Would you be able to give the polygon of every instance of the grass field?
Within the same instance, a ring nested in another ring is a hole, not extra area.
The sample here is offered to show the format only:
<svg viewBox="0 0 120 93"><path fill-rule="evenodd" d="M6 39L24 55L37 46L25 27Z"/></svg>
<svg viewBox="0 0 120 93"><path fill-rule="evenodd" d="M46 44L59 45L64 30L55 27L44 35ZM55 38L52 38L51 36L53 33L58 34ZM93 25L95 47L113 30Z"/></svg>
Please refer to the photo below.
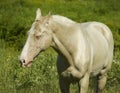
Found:
<svg viewBox="0 0 120 93"><path fill-rule="evenodd" d="M36 58L33 64L30 68L21 68L18 59L22 48L24 44L27 37L27 32L29 29L34 20L37 7L41 8L43 15L49 14L49 10L52 14L57 14L68 17L69 18L78 22L97 21L105 23L112 31L114 38L115 43L115 47L114 58L112 68L108 75L108 79L106 87L104 91L104 93L120 93L120 39L120 1L118 0L56 0L4 0L0 0L0 93L60 93L58 81L58 77L56 67L56 60L57 54L51 48L46 51L40 55ZM76 85L71 85L71 93L77 93L77 85L75 84ZM91 89L90 87L89 92L89 93L93 93L92 87ZM94 85L94 83L93 82L90 86Z"/></svg>

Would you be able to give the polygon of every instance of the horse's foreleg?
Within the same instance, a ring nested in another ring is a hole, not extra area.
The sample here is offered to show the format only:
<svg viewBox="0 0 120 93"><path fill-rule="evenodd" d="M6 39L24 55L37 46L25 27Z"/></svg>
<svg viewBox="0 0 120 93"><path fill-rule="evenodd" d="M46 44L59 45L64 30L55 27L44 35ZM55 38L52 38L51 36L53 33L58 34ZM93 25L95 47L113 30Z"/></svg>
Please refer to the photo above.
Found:
<svg viewBox="0 0 120 93"><path fill-rule="evenodd" d="M64 77L59 77L59 82L61 93L70 93L69 89L70 87L70 83L67 79L66 81Z"/></svg>
<svg viewBox="0 0 120 93"><path fill-rule="evenodd" d="M80 85L80 89L79 93L87 93L89 84L89 73L87 72L83 77L83 79L82 77L79 83Z"/></svg>
<svg viewBox="0 0 120 93"><path fill-rule="evenodd" d="M77 78L81 78L82 75L81 75L81 73L79 72L79 70L76 69L75 64L74 64L75 62L73 60L75 59L71 56L70 52L68 50L58 39L55 35L53 35L54 40L55 44L56 44L54 47L57 47L55 49L59 50L63 57L67 60L65 61L70 66L67 68L67 70L65 70L64 72L62 72L62 74L64 77L69 77L71 75ZM76 60L76 57L75 60ZM56 46L56 45L58 45ZM78 60L77 60L78 61ZM65 64L65 63L64 63Z"/></svg>
<svg viewBox="0 0 120 93"><path fill-rule="evenodd" d="M97 81L98 79L97 84L98 82L97 87L96 93L102 93L103 90L105 86L107 78L107 74L103 74L105 75L99 75L97 79Z"/></svg>
<svg viewBox="0 0 120 93"><path fill-rule="evenodd" d="M74 67L72 66L71 66L67 68L68 69L63 72L62 73L63 76L66 77L70 77L71 74L72 76L80 79L80 77L81 79L83 75L82 72L81 72Z"/></svg>

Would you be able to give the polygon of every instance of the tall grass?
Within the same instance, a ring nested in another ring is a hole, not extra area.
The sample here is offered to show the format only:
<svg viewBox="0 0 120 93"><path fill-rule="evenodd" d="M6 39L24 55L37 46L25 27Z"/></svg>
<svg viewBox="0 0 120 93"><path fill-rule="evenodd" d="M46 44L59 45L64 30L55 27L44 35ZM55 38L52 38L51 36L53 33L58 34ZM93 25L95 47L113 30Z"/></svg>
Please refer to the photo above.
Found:
<svg viewBox="0 0 120 93"><path fill-rule="evenodd" d="M115 50L113 63L111 71L108 74L108 79L106 87L104 91L104 93L119 93L120 91L119 86L120 88L120 68L120 17L119 19L120 13L120 7L119 0L86 0L57 0L59 1L53 0L0 0L0 54L0 93L60 93L59 86L58 77L56 67L56 59L57 55L51 48L46 51L38 56L33 63L32 67L28 68L21 68L18 58L20 54L20 52L25 42L25 40L27 36L27 32L29 29L35 17L35 12L38 7L40 7L42 11L43 15L44 15L48 14L49 10L52 14L59 14L67 17L78 22L95 21L103 22L109 26L113 33L115 42ZM77 85L75 84L76 85L71 85L72 89L71 88L72 93L77 93ZM93 93L93 90L91 88L89 89L90 93Z"/></svg>
<svg viewBox="0 0 120 93"><path fill-rule="evenodd" d="M19 52L13 49L15 48L2 48L4 49L0 49L0 54L1 52L0 59L1 57L0 74L0 93L37 93L42 92L47 93L44 91L46 91L50 93L59 93L56 91L60 91L58 89L58 82L57 78L58 78L55 64L56 57L56 53L52 50L50 49L48 50L44 53L40 55L38 59L36 59L34 65L30 68L21 68L20 64L18 60L18 59ZM52 53L52 54L50 53L51 51ZM50 90L52 92L49 92ZM46 58L48 59L45 59Z"/></svg>

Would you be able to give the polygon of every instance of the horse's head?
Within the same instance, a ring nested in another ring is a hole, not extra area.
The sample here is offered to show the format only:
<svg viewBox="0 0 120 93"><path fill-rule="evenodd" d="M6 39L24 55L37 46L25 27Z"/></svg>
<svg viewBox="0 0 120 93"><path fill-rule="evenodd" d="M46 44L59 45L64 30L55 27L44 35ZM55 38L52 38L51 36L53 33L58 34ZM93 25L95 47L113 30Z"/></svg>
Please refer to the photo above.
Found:
<svg viewBox="0 0 120 93"><path fill-rule="evenodd" d="M51 46L52 40L52 32L49 26L49 21L51 16L49 15L48 15L44 17L41 16L41 12L39 8L36 12L36 17L35 21L32 25L29 31L29 34L25 45L23 49L20 57L20 61L23 67L29 67L31 64L34 58L42 51L46 49Z"/></svg>

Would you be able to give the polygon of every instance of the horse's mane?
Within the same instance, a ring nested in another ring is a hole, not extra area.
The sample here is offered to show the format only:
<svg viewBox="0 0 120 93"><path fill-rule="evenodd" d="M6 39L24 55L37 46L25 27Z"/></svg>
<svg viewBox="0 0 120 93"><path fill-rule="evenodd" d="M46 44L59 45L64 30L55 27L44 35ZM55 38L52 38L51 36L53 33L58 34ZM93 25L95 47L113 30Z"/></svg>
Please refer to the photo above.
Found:
<svg viewBox="0 0 120 93"><path fill-rule="evenodd" d="M67 26L70 26L72 24L76 23L76 22L66 17L58 15L52 15L53 20L61 24L63 24Z"/></svg>

